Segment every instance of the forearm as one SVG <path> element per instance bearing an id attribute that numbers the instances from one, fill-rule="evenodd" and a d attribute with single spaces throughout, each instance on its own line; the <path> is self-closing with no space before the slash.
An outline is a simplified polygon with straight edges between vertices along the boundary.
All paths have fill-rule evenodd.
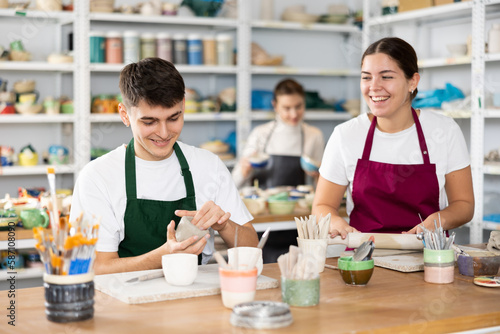
<path id="1" fill-rule="evenodd" d="M 147 253 L 137 256 L 120 258 L 117 253 L 108 253 L 98 252 L 94 266 L 95 275 L 115 273 L 135 271 L 155 269 L 162 269 L 161 258 L 162 254 L 158 248 Z"/>
<path id="2" fill-rule="evenodd" d="M 442 226 L 444 230 L 449 230 L 464 225 L 472 219 L 474 211 L 474 203 L 466 201 L 456 201 L 444 209 L 438 212 L 432 214 L 424 220 L 424 226 L 429 229 L 434 230 L 434 219 L 439 228 L 440 220 Z"/>
<path id="3" fill-rule="evenodd" d="M 237 237 L 237 246 L 257 247 L 258 243 L 258 237 L 256 231 L 251 223 L 247 223 L 243 225 L 239 225 L 230 220 L 226 224 L 223 229 L 219 230 L 218 232 L 226 244 L 228 248 L 234 247 L 236 230 L 237 229 L 238 236 Z"/>

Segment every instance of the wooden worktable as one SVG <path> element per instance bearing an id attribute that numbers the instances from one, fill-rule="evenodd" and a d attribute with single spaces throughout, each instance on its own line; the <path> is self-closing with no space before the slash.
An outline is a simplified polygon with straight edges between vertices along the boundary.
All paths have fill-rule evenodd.
<path id="1" fill-rule="evenodd" d="M 229 322 L 231 311 L 223 307 L 220 295 L 134 305 L 126 304 L 96 290 L 94 319 L 66 324 L 53 323 L 46 320 L 44 312 L 44 291 L 42 287 L 16 290 L 16 327 L 7 326 L 6 308 L 3 307 L 0 332 L 7 333 L 169 333 L 349 333 L 357 332 L 384 333 L 445 333 L 500 325 L 500 288 L 487 288 L 474 285 L 469 278 L 456 274 L 454 283 L 443 285 L 424 283 L 423 272 L 403 273 L 376 267 L 371 280 L 366 287 L 347 287 L 336 270 L 326 269 L 321 275 L 321 297 L 319 306 L 304 308 L 291 307 L 294 322 L 291 326 L 277 330 L 261 331 L 233 327 Z M 256 300 L 281 301 L 281 289 L 257 290 Z M 279 278 L 279 267 L 275 263 L 264 265 L 263 275 Z M 8 305 L 7 293 L 1 295 L 1 305 Z M 327 263 L 336 265 L 336 259 L 330 258 Z"/>

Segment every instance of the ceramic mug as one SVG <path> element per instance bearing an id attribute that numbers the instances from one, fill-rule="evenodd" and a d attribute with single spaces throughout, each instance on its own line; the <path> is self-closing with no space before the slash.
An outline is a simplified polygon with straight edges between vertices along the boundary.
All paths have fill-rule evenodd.
<path id="1" fill-rule="evenodd" d="M 32 105 L 36 103 L 38 99 L 38 92 L 34 92 L 32 93 L 23 93 L 18 95 L 18 99 L 19 103 L 23 104 L 27 104 Z"/>
<path id="2" fill-rule="evenodd" d="M 162 266 L 165 278 L 168 284 L 178 286 L 184 286 L 191 285 L 196 278 L 198 270 L 198 256 L 194 254 L 186 253 L 176 253 L 172 254 L 167 254 L 162 256 Z"/>
<path id="3" fill-rule="evenodd" d="M 22 221 L 24 228 L 29 229 L 36 227 L 42 227 L 46 228 L 49 224 L 49 217 L 47 213 L 44 209 L 30 209 L 26 210 L 21 210 L 20 217 Z"/>

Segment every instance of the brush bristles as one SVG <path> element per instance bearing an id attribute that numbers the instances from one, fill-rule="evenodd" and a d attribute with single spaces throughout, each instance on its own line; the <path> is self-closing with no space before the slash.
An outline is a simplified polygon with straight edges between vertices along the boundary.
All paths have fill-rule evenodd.
<path id="1" fill-rule="evenodd" d="M 50 174 L 55 174 L 55 170 L 54 167 L 47 167 L 47 173 Z"/>

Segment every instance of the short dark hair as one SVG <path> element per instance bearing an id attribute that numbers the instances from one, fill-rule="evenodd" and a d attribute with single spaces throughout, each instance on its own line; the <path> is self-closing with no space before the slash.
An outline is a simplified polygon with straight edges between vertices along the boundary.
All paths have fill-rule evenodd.
<path id="1" fill-rule="evenodd" d="M 132 63 L 125 66 L 120 75 L 119 86 L 122 96 L 123 102 L 127 108 L 136 107 L 142 100 L 151 106 L 161 106 L 170 108 L 182 101 L 185 95 L 185 86 L 183 78 L 171 62 L 158 58 L 146 58 L 136 63 Z"/>
<path id="2" fill-rule="evenodd" d="M 303 97 L 305 97 L 305 93 L 303 87 L 296 81 L 292 79 L 288 78 L 281 81 L 277 84 L 274 90 L 274 100 L 276 100 L 278 96 L 283 95 L 292 95 L 297 94 Z"/>
<path id="3" fill-rule="evenodd" d="M 398 66 L 404 73 L 407 79 L 411 79 L 415 73 L 419 73 L 418 66 L 418 60 L 417 55 L 413 47 L 408 43 L 402 39 L 395 37 L 388 37 L 376 41 L 367 48 L 362 57 L 361 64 L 362 66 L 365 56 L 372 55 L 378 53 L 384 53 L 396 62 Z M 411 96 L 412 101 L 418 93 L 418 89 L 416 87 Z"/>

